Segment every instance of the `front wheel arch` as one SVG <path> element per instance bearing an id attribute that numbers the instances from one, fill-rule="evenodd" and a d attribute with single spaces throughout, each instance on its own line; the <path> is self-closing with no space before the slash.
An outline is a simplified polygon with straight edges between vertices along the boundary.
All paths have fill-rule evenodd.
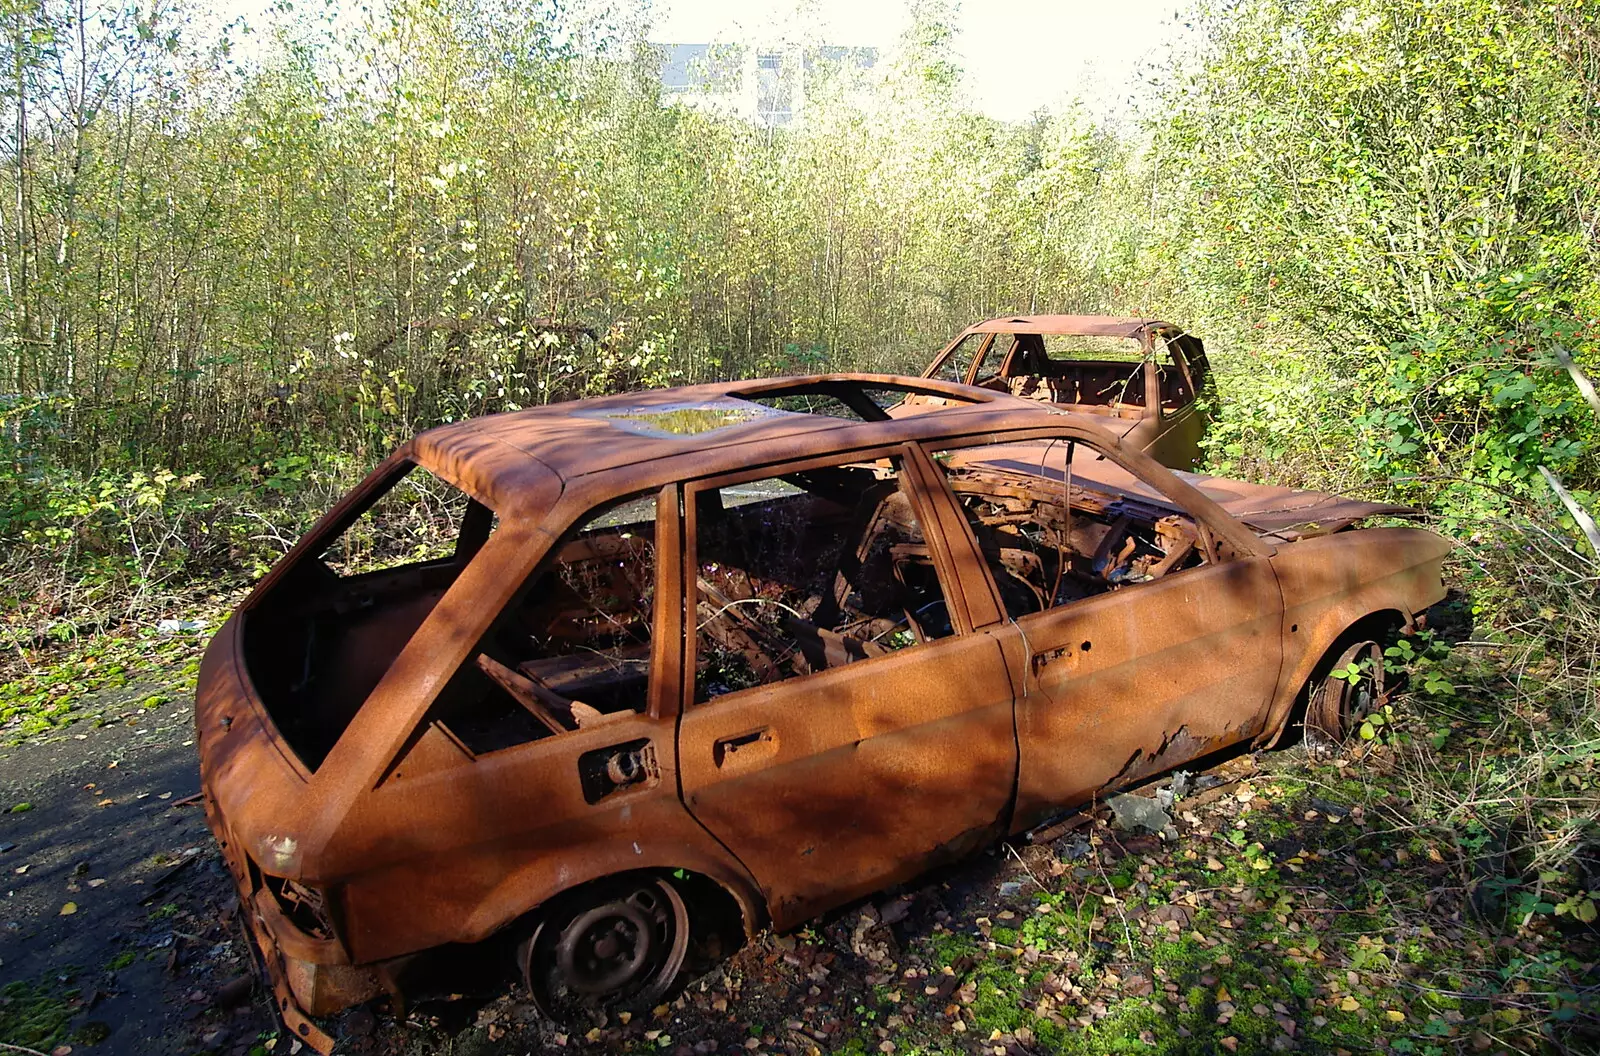
<path id="1" fill-rule="evenodd" d="M 1404 612 L 1396 609 L 1382 609 L 1367 613 L 1346 626 L 1319 649 L 1309 650 L 1307 655 L 1314 655 L 1318 658 L 1307 668 L 1302 657 L 1301 670 L 1293 683 L 1296 687 L 1292 706 L 1286 710 L 1282 719 L 1261 744 L 1262 749 L 1278 747 L 1287 733 L 1292 740 L 1303 727 L 1311 694 L 1315 687 L 1327 678 L 1338 660 L 1352 645 L 1365 640 L 1377 642 L 1381 649 L 1414 623 Z"/>

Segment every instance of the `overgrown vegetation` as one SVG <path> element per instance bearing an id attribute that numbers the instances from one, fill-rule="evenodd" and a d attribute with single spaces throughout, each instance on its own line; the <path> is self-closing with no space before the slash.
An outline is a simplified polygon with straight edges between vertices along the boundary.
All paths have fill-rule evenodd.
<path id="1" fill-rule="evenodd" d="M 1590 938 L 1600 882 L 1596 827 L 1600 809 L 1600 560 L 1577 518 L 1600 493 L 1600 407 L 1584 385 L 1600 364 L 1600 5 L 1587 0 L 1199 0 L 1184 50 L 1152 66 L 1138 114 L 1108 125 L 1073 107 L 1008 126 L 964 104 L 945 6 L 924 0 L 902 44 L 870 73 L 841 71 L 795 127 L 776 130 L 662 101 L 641 11 L 569 9 L 539 0 L 398 0 L 337 37 L 310 21 L 278 24 L 261 59 L 234 59 L 229 41 L 200 34 L 189 0 L 92 6 L 45 0 L 0 9 L 5 90 L 0 98 L 0 579 L 0 725 L 7 739 L 38 736 L 101 712 L 82 703 L 124 678 L 148 696 L 192 678 L 192 646 L 161 645 L 156 617 L 216 611 L 392 445 L 433 422 L 594 393 L 709 378 L 850 367 L 917 372 L 949 334 L 980 316 L 1017 310 L 1138 312 L 1178 320 L 1207 339 L 1222 393 L 1210 468 L 1227 475 L 1410 501 L 1460 544 L 1453 572 L 1468 599 L 1471 632 L 1408 645 L 1390 660 L 1412 672 L 1410 693 L 1372 733 L 1396 754 L 1387 781 L 1443 845 L 1499 865 L 1461 882 L 1504 973 L 1531 935 L 1556 959 Z M 1527 1044 L 1561 1016 L 1593 1022 L 1592 992 L 1544 1010 Z M 599 342 L 545 326 L 592 325 Z"/>

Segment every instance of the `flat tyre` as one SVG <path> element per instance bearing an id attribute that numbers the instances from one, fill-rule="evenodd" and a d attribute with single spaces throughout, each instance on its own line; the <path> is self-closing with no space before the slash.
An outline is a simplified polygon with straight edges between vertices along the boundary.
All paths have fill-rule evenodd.
<path id="1" fill-rule="evenodd" d="M 564 1023 L 593 1019 L 607 1012 L 645 1010 L 659 1003 L 671 990 L 683 966 L 690 939 L 689 913 L 679 891 L 665 878 L 642 876 L 594 885 L 576 897 L 560 900 L 541 920 L 517 952 L 524 979 L 537 1006 L 550 1019 Z"/>
<path id="2" fill-rule="evenodd" d="M 1387 689 L 1382 647 L 1376 641 L 1364 640 L 1353 644 L 1341 652 L 1327 673 L 1311 685 L 1304 722 L 1308 742 L 1341 743 L 1367 715 L 1383 706 Z M 1353 664 L 1360 668 L 1360 675 L 1353 681 L 1338 673 L 1348 671 Z"/>

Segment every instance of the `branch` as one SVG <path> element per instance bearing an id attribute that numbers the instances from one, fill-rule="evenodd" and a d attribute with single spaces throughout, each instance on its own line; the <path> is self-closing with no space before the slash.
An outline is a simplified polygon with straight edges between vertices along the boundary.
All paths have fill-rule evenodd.
<path id="1" fill-rule="evenodd" d="M 1541 465 L 1538 470 L 1580 527 L 1598 557 L 1600 555 L 1600 528 L 1589 514 L 1580 506 L 1576 500 L 1549 468 Z M 1589 395 L 1593 395 L 1592 388 Z"/>
<path id="2" fill-rule="evenodd" d="M 1560 345 L 1553 345 L 1555 354 L 1563 367 L 1567 370 L 1575 385 L 1596 414 L 1600 417 L 1600 398 L 1594 386 L 1574 361 L 1568 351 Z M 1591 542 L 1595 538 L 1591 533 Z"/>

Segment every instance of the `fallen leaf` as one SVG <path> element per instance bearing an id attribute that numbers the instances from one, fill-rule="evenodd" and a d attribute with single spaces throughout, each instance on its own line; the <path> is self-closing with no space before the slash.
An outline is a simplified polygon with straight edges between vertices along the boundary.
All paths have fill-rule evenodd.
<path id="1" fill-rule="evenodd" d="M 1208 857 L 1206 863 L 1206 869 L 1213 871 L 1221 871 L 1224 867 L 1223 863 L 1215 857 Z"/>
<path id="2" fill-rule="evenodd" d="M 1342 1011 L 1349 1012 L 1354 1012 L 1360 1008 L 1360 1004 L 1358 1000 L 1352 996 L 1347 995 L 1341 1002 L 1339 1007 Z"/>
<path id="3" fill-rule="evenodd" d="M 77 903 L 69 901 L 62 906 L 59 912 L 59 916 L 67 916 L 75 914 L 78 910 Z"/>
<path id="4" fill-rule="evenodd" d="M 1229 1035 L 1219 1039 L 1219 1043 L 1230 1052 L 1236 1052 L 1238 1047 L 1238 1039 L 1234 1036 Z"/>
<path id="5" fill-rule="evenodd" d="M 1404 1022 L 1406 1017 L 1404 1012 L 1391 1009 L 1385 1012 L 1386 1017 L 1392 1021 L 1397 1022 Z"/>

